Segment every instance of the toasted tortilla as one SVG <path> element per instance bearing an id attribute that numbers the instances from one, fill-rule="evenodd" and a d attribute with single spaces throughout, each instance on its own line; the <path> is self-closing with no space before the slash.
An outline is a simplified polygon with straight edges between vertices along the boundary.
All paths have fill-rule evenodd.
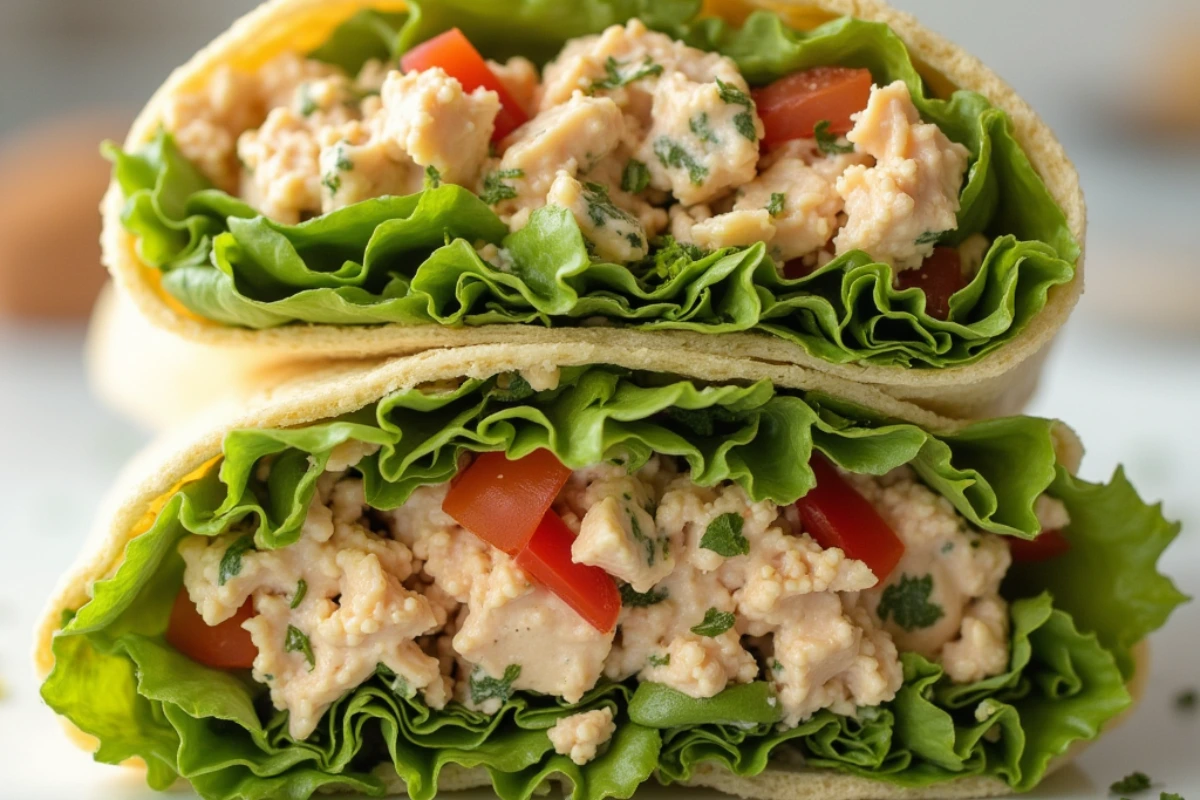
<path id="1" fill-rule="evenodd" d="M 780 387 L 828 393 L 894 419 L 910 422 L 934 432 L 950 432 L 965 424 L 893 398 L 877 387 L 851 382 L 823 371 L 698 353 L 683 355 L 660 348 L 633 348 L 620 344 L 566 342 L 550 345 L 489 345 L 429 351 L 413 356 L 383 360 L 329 363 L 317 366 L 292 365 L 293 375 L 279 374 L 279 385 L 248 400 L 232 397 L 148 448 L 126 467 L 103 506 L 92 536 L 74 569 L 65 577 L 47 607 L 37 634 L 35 662 L 42 678 L 53 668 L 52 640 L 64 610 L 77 610 L 88 601 L 95 581 L 112 575 L 123 559 L 127 542 L 149 528 L 159 510 L 180 486 L 208 470 L 219 456 L 225 435 L 234 429 L 296 427 L 355 411 L 395 391 L 432 382 L 465 377 L 484 378 L 503 372 L 602 363 L 633 369 L 676 374 L 703 381 L 750 381 L 768 379 Z M 958 798 L 996 796 L 1012 791 L 999 780 L 971 777 L 920 789 L 905 789 L 831 771 L 805 769 L 802 765 L 776 764 L 754 778 L 741 778 L 714 767 L 701 768 L 690 783 L 762 800 L 854 800 L 858 798 Z M 489 785 L 486 770 L 455 769 L 444 772 L 440 784 L 445 791 Z M 1068 427 L 1060 426 L 1056 449 L 1061 463 L 1075 471 L 1083 450 Z M 1136 699 L 1146 672 L 1143 650 L 1139 650 L 1133 693 Z M 75 740 L 85 748 L 94 749 L 93 739 L 71 728 Z M 1052 766 L 1064 764 L 1079 751 L 1075 748 Z M 393 776 L 392 790 L 402 794 L 403 784 Z"/>
<path id="2" fill-rule="evenodd" d="M 630 348 L 657 347 L 792 364 L 875 386 L 893 396 L 952 417 L 973 418 L 1013 413 L 1023 406 L 1033 391 L 1049 345 L 1084 290 L 1082 255 L 1072 283 L 1051 287 L 1046 306 L 1015 339 L 972 365 L 937 369 L 829 363 L 784 340 L 760 333 L 710 334 L 687 332 L 642 332 L 619 328 L 554 328 L 516 324 L 458 328 L 396 325 L 362 326 L 292 324 L 262 331 L 220 325 L 189 312 L 161 288 L 160 272 L 140 262 L 134 237 L 121 226 L 122 194 L 114 182 L 102 202 L 104 259 L 117 285 L 153 324 L 196 342 L 230 348 L 234 360 L 239 349 L 251 349 L 256 360 L 282 361 L 317 358 L 359 358 L 418 352 L 425 349 L 503 342 L 538 343 L 557 341 L 610 344 Z M 756 7 L 779 12 L 795 28 L 808 29 L 843 14 L 887 23 L 905 42 L 916 65 L 936 95 L 945 96 L 958 87 L 979 92 L 1011 117 L 1015 136 L 1066 216 L 1072 235 L 1082 244 L 1085 232 L 1085 207 L 1076 171 L 1050 129 L 1005 82 L 962 49 L 877 0 L 707 0 L 704 11 L 737 22 Z M 171 76 L 150 101 L 132 127 L 124 146 L 133 150 L 152 138 L 161 127 L 163 110 L 170 96 L 198 89 L 222 64 L 252 70 L 286 49 L 307 52 L 323 42 L 339 24 L 363 8 L 402 10 L 403 0 L 271 0 L 243 18 Z"/>

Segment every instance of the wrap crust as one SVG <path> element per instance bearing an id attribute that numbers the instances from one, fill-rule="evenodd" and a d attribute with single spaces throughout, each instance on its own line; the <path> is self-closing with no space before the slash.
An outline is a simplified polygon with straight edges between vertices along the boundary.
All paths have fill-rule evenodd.
<path id="1" fill-rule="evenodd" d="M 940 369 L 831 364 L 806 353 L 800 346 L 764 334 L 746 333 L 716 335 L 687 332 L 641 332 L 611 327 L 597 331 L 512 324 L 462 328 L 293 324 L 260 331 L 224 326 L 197 317 L 164 292 L 158 272 L 139 261 L 134 238 L 120 224 L 122 200 L 119 188 L 112 183 L 102 203 L 104 260 L 118 286 L 130 296 L 139 311 L 156 325 L 195 342 L 254 351 L 256 360 L 271 361 L 323 358 L 360 358 L 417 352 L 429 348 L 505 342 L 597 341 L 633 348 L 645 346 L 649 336 L 680 352 L 699 352 L 793 364 L 873 385 L 894 396 L 953 417 L 976 418 L 1017 412 L 1031 396 L 1050 343 L 1084 290 L 1082 255 L 1073 282 L 1051 288 L 1046 305 L 1018 337 L 973 365 Z M 962 49 L 877 0 L 707 0 L 704 11 L 737 22 L 755 8 L 768 8 L 782 14 L 795 28 L 810 28 L 842 14 L 887 23 L 905 42 L 921 74 L 939 96 L 961 87 L 979 92 L 1011 116 L 1016 137 L 1067 218 L 1071 232 L 1082 245 L 1085 232 L 1085 207 L 1076 171 L 1050 129 L 1007 83 Z M 125 145 L 135 149 L 157 133 L 168 97 L 200 87 L 218 66 L 226 64 L 251 70 L 285 49 L 307 51 L 322 42 L 338 24 L 362 8 L 403 9 L 403 0 L 271 0 L 243 18 L 169 77 L 135 121 Z"/>
<path id="2" fill-rule="evenodd" d="M 634 369 L 673 373 L 705 381 L 746 381 L 769 379 L 781 387 L 827 393 L 886 416 L 914 423 L 934 432 L 949 432 L 964 425 L 894 398 L 872 386 L 850 382 L 824 372 L 791 365 L 729 359 L 722 356 L 697 353 L 685 359 L 667 349 L 573 342 L 548 345 L 491 345 L 427 351 L 410 357 L 308 365 L 291 365 L 292 374 L 280 373 L 277 386 L 248 400 L 231 399 L 150 446 L 126 467 L 104 504 L 86 549 L 53 595 L 37 633 L 35 660 L 38 674 L 44 677 L 53 666 L 52 640 L 63 610 L 76 610 L 88 601 L 94 582 L 112 574 L 122 561 L 127 542 L 150 526 L 159 510 L 182 484 L 201 475 L 219 457 L 224 436 L 233 429 L 301 426 L 356 410 L 396 390 L 435 381 L 465 377 L 484 378 L 505 371 L 603 363 Z M 700 769 L 690 783 L 762 800 L 886 800 L 892 798 L 959 798 L 993 796 L 1010 793 L 1006 785 L 993 779 L 967 778 L 919 790 L 907 790 L 853 776 L 781 764 L 753 778 L 741 778 L 715 768 Z M 444 774 L 440 785 L 447 791 L 489 785 L 485 770 L 453 769 Z M 1056 442 L 1061 462 L 1075 469 L 1082 450 L 1072 430 L 1061 425 Z M 1143 651 L 1139 653 L 1133 694 L 1139 696 L 1146 671 Z M 87 749 L 94 749 L 95 741 L 71 727 L 74 740 Z M 1060 766 L 1078 753 L 1079 745 L 1052 766 Z M 404 787 L 393 775 L 392 787 L 398 794 Z"/>

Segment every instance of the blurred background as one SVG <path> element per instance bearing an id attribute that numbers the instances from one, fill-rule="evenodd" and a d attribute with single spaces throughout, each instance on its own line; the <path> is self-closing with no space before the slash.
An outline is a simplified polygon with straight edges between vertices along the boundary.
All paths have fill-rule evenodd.
<path id="1" fill-rule="evenodd" d="M 65 741 L 39 703 L 29 664 L 30 628 L 51 587 L 78 550 L 98 501 L 119 467 L 148 438 L 145 429 L 108 411 L 89 393 L 82 354 L 87 314 L 105 276 L 99 264 L 97 204 L 108 177 L 96 147 L 102 138 L 119 138 L 139 107 L 174 68 L 256 2 L 252 0 L 0 0 L 0 246 L 0 407 L 6 455 L 0 462 L 0 679 L 0 797 L 133 797 L 138 784 L 67 753 Z M 967 48 L 1014 85 L 1056 131 L 1079 170 L 1089 205 L 1086 296 L 1051 357 L 1033 412 L 1067 419 L 1090 447 L 1082 472 L 1091 479 L 1106 478 L 1121 461 L 1145 496 L 1164 499 L 1168 514 L 1185 521 L 1185 534 L 1166 556 L 1166 568 L 1190 594 L 1200 593 L 1200 424 L 1200 271 L 1193 259 L 1200 242 L 1200 3 L 1195 0 L 1005 0 L 893 0 L 895 4 Z M 1188 607 L 1158 637 L 1150 694 L 1130 725 L 1085 756 L 1081 767 L 1051 782 L 1044 797 L 1099 797 L 1108 782 L 1136 767 L 1180 790 L 1200 797 L 1200 724 L 1171 711 L 1173 696 L 1200 683 L 1199 615 Z"/>

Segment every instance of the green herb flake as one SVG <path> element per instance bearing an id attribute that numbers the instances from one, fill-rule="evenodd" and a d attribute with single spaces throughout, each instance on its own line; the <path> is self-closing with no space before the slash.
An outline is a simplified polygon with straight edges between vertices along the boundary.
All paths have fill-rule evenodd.
<path id="1" fill-rule="evenodd" d="M 735 115 L 733 119 L 734 126 L 738 133 L 751 142 L 757 142 L 758 138 L 757 132 L 751 112 L 742 112 Z"/>
<path id="2" fill-rule="evenodd" d="M 736 105 L 740 105 L 750 109 L 754 109 L 754 103 L 750 96 L 736 87 L 726 83 L 717 77 L 716 82 L 718 87 L 720 99 L 727 104 Z"/>
<path id="3" fill-rule="evenodd" d="M 626 511 L 630 522 L 631 532 L 634 539 L 642 545 L 646 555 L 646 561 L 648 566 L 654 566 L 658 549 L 656 540 L 647 536 L 642 530 L 636 514 L 629 510 Z"/>
<path id="4" fill-rule="evenodd" d="M 519 676 L 521 672 L 521 664 L 510 664 L 505 670 L 502 678 L 494 678 L 489 675 L 480 667 L 476 666 L 469 679 L 469 689 L 472 702 L 477 705 L 492 699 L 498 699 L 503 702 L 508 700 L 512 693 L 512 684 Z"/>
<path id="5" fill-rule="evenodd" d="M 1184 712 L 1191 712 L 1195 710 L 1197 706 L 1197 691 L 1193 689 L 1183 691 L 1176 695 L 1175 700 L 1175 706 L 1177 710 Z"/>
<path id="6" fill-rule="evenodd" d="M 498 376 L 494 387 L 490 393 L 491 397 L 501 402 L 518 402 L 533 396 L 535 392 L 527 380 L 518 372 L 510 372 Z"/>
<path id="7" fill-rule="evenodd" d="M 630 159 L 626 164 L 622 174 L 621 187 L 623 191 L 635 194 L 642 192 L 649 186 L 651 178 L 647 165 L 642 161 L 635 159 Z"/>
<path id="8" fill-rule="evenodd" d="M 924 245 L 936 243 L 944 232 L 942 231 L 927 231 L 916 238 L 915 243 L 917 245 Z"/>
<path id="9" fill-rule="evenodd" d="M 396 695 L 405 699 L 412 699 L 416 694 L 416 689 L 410 685 L 406 678 L 396 673 L 386 665 L 382 663 L 378 663 L 376 667 L 376 675 L 380 677 L 391 691 Z"/>
<path id="10" fill-rule="evenodd" d="M 699 624 L 691 628 L 692 632 L 700 636 L 715 637 L 729 630 L 734 626 L 736 619 L 734 613 L 721 611 L 711 606 L 706 612 L 703 621 Z"/>
<path id="11" fill-rule="evenodd" d="M 669 653 L 665 655 L 651 654 L 648 658 L 648 662 L 651 666 L 656 667 L 668 666 L 670 663 L 671 657 Z"/>
<path id="12" fill-rule="evenodd" d="M 430 164 L 425 167 L 424 189 L 435 189 L 441 187 L 442 181 L 440 171 L 434 165 Z"/>
<path id="13" fill-rule="evenodd" d="M 944 615 L 943 609 L 938 605 L 928 600 L 933 590 L 933 576 L 928 574 L 920 578 L 912 578 L 907 575 L 901 575 L 900 582 L 886 587 L 881 596 L 877 610 L 879 618 L 886 622 L 890 616 L 897 625 L 907 631 L 926 628 L 932 625 Z"/>
<path id="14" fill-rule="evenodd" d="M 729 512 L 720 515 L 709 523 L 700 542 L 700 547 L 710 550 L 724 557 L 731 557 L 748 554 L 750 550 L 749 542 L 742 534 L 744 519 L 737 513 Z"/>
<path id="15" fill-rule="evenodd" d="M 660 75 L 663 71 L 663 66 L 653 62 L 649 56 L 645 57 L 642 62 L 627 72 L 623 73 L 620 68 L 625 66 L 627 62 L 620 62 L 610 55 L 605 62 L 605 78 L 593 82 L 590 88 L 592 92 L 600 90 L 607 90 L 616 89 L 645 78 Z"/>
<path id="16" fill-rule="evenodd" d="M 828 155 L 834 155 L 854 152 L 854 144 L 841 145 L 838 141 L 838 136 L 828 131 L 831 124 L 829 120 L 820 120 L 814 127 L 814 134 L 819 150 Z"/>
<path id="17" fill-rule="evenodd" d="M 307 582 L 303 579 L 298 580 L 297 588 L 289 607 L 293 609 L 297 608 L 303 600 L 307 591 Z"/>
<path id="18" fill-rule="evenodd" d="M 494 171 L 485 176 L 483 184 L 483 192 L 479 195 L 482 201 L 489 205 L 494 205 L 502 201 L 517 197 L 517 190 L 510 184 L 504 183 L 505 179 L 521 178 L 525 175 L 522 169 L 506 169 Z"/>
<path id="19" fill-rule="evenodd" d="M 719 144 L 721 142 L 711 127 L 708 114 L 707 112 L 702 112 L 692 117 L 689 121 L 689 128 L 694 135 L 703 143 Z"/>
<path id="20" fill-rule="evenodd" d="M 667 599 L 668 591 L 664 588 L 655 588 L 643 593 L 635 591 L 629 584 L 620 584 L 619 590 L 622 606 L 632 608 L 640 608 L 655 605 Z"/>
<path id="21" fill-rule="evenodd" d="M 636 222 L 629 214 L 615 206 L 609 197 L 607 187 L 602 184 L 591 182 L 585 182 L 583 196 L 587 205 L 588 216 L 595 227 L 604 227 L 609 220 L 631 223 Z"/>
<path id="22" fill-rule="evenodd" d="M 1176 793 L 1166 792 L 1165 791 L 1160 793 L 1160 797 L 1159 800 L 1185 800 L 1182 796 Z"/>
<path id="23" fill-rule="evenodd" d="M 1151 780 L 1144 772 L 1136 771 L 1119 780 L 1110 785 L 1110 792 L 1116 794 L 1128 794 L 1140 792 L 1150 788 L 1151 784 Z"/>
<path id="24" fill-rule="evenodd" d="M 773 659 L 771 663 L 771 671 L 777 674 L 784 672 L 784 665 L 777 659 Z"/>
<path id="25" fill-rule="evenodd" d="M 254 540 L 252 535 L 246 535 L 236 540 L 227 547 L 220 561 L 218 573 L 218 586 L 223 586 L 229 580 L 240 574 L 243 561 L 243 554 L 254 549 Z"/>
<path id="26" fill-rule="evenodd" d="M 301 631 L 293 625 L 289 625 L 287 629 L 284 648 L 286 653 L 301 652 L 309 665 L 310 672 L 315 665 L 315 659 L 309 638 Z"/>
<path id="27" fill-rule="evenodd" d="M 771 217 L 777 217 L 783 212 L 786 202 L 786 193 L 780 192 L 775 192 L 770 195 L 770 199 L 768 203 L 765 207 Z"/>
<path id="28" fill-rule="evenodd" d="M 678 143 L 665 136 L 661 136 L 655 140 L 653 148 L 656 156 L 665 167 L 679 169 L 686 169 L 692 184 L 700 186 L 709 173 L 708 168 L 698 163 L 692 155 L 682 146 Z"/>
<path id="29" fill-rule="evenodd" d="M 311 94 L 311 86 L 307 83 L 302 83 L 298 90 L 299 100 L 299 113 L 304 117 L 309 117 L 318 110 L 318 106 Z"/>

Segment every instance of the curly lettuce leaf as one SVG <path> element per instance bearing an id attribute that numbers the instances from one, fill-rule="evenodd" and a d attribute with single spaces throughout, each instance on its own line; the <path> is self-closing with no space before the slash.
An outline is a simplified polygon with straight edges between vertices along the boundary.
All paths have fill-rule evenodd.
<path id="1" fill-rule="evenodd" d="M 408 198 L 368 201 L 293 227 L 263 221 L 242 203 L 212 189 L 183 160 L 166 134 L 137 154 L 108 153 L 128 201 L 123 218 L 148 263 L 164 271 L 164 288 L 196 315 L 230 325 L 264 328 L 291 323 L 436 325 L 561 324 L 599 316 L 631 327 L 719 333 L 756 331 L 780 337 L 827 361 L 934 367 L 972 363 L 1017 336 L 1044 307 L 1049 289 L 1072 280 L 1079 251 L 1062 214 L 1016 142 L 1007 116 L 976 93 L 960 91 L 947 100 L 929 98 L 902 42 L 886 25 L 845 18 L 804 33 L 789 30 L 775 14 L 758 11 L 739 29 L 713 19 L 695 19 L 698 3 L 684 0 L 652 4 L 643 0 L 593 0 L 570 7 L 529 0 L 504 6 L 472 0 L 413 5 L 409 14 L 361 13 L 340 27 L 314 56 L 353 70 L 369 58 L 396 57 L 414 44 L 457 24 L 491 57 L 521 52 L 543 61 L 569 39 L 636 16 L 695 45 L 731 56 L 751 81 L 758 84 L 819 63 L 869 67 L 878 83 L 904 80 L 924 115 L 972 153 L 956 229 L 941 236 L 943 244 L 957 244 L 974 232 L 986 232 L 994 242 L 972 283 L 954 295 L 945 321 L 927 315 L 923 291 L 893 287 L 891 268 L 851 251 L 799 280 L 783 279 L 762 246 L 704 254 L 679 250 L 665 271 L 660 257 L 630 266 L 593 261 L 575 219 L 563 209 L 541 209 L 526 228 L 504 239 L 505 264 L 482 261 L 471 243 L 501 242 L 500 222 L 484 204 L 443 196 L 451 186 L 424 192 L 437 200 Z M 386 208 L 406 217 L 417 203 L 427 213 L 414 225 L 442 233 L 438 248 L 413 244 L 412 225 L 368 227 Z"/>
<path id="2" fill-rule="evenodd" d="M 811 764 L 912 787 L 974 774 L 992 775 L 1021 790 L 1037 783 L 1049 762 L 1073 741 L 1090 738 L 1129 702 L 1119 662 L 1126 640 L 1160 623 L 1180 599 L 1153 564 L 1175 530 L 1119 477 L 1109 486 L 1089 485 L 1054 470 L 1053 422 L 1026 418 L 990 421 L 939 437 L 911 425 L 870 418 L 825 398 L 782 393 L 769 384 L 705 386 L 596 366 L 567 369 L 553 391 L 522 393 L 517 380 L 465 380 L 459 387 L 397 391 L 373 406 L 339 419 L 290 430 L 238 430 L 226 435 L 220 467 L 186 485 L 167 501 L 149 530 L 131 541 L 118 571 L 93 586 L 92 599 L 67 620 L 53 644 L 57 663 L 41 689 L 46 703 L 102 742 L 95 758 L 112 764 L 137 756 L 148 763 L 150 784 L 160 789 L 185 776 L 205 798 L 305 797 L 335 786 L 374 795 L 385 791 L 381 768 L 395 770 L 414 798 L 430 797 L 445 766 L 483 767 L 504 800 L 529 798 L 552 775 L 568 781 L 574 798 L 626 797 L 653 774 L 665 782 L 686 780 L 701 762 L 714 762 L 745 776 L 759 773 L 780 748 L 798 749 Z M 709 700 L 695 700 L 663 686 L 602 684 L 573 706 L 518 692 L 492 717 L 453 704 L 440 712 L 391 691 L 386 680 L 374 678 L 336 703 L 311 738 L 297 742 L 287 735 L 286 714 L 271 713 L 262 688 L 242 674 L 203 668 L 162 641 L 184 566 L 175 546 L 187 534 L 218 535 L 237 523 L 254 530 L 257 547 L 274 548 L 293 543 L 332 449 L 350 439 L 381 445 L 359 465 L 369 505 L 382 509 L 398 506 L 419 485 L 450 480 L 464 451 L 504 451 L 514 458 L 547 447 L 572 468 L 614 459 L 635 469 L 656 451 L 684 459 L 700 485 L 733 479 L 754 498 L 790 503 L 814 485 L 807 465 L 814 448 L 849 469 L 878 475 L 907 462 L 981 526 L 998 532 L 1031 537 L 1033 530 L 1018 528 L 1044 490 L 1061 496 L 1072 514 L 1072 558 L 1086 559 L 1104 599 L 1076 589 L 1080 567 L 1022 574 L 1023 588 L 1037 594 L 1014 602 L 1010 672 L 970 686 L 951 685 L 935 664 L 905 655 L 906 682 L 895 702 L 845 718 L 823 711 L 793 730 L 779 731 L 772 689 L 766 682 L 733 687 Z M 614 709 L 620 730 L 604 755 L 582 768 L 553 752 L 544 731 L 567 714 L 604 706 Z M 1130 581 L 1115 581 L 1120 567 L 1135 573 Z M 264 458 L 272 465 L 266 480 L 257 477 Z"/>

